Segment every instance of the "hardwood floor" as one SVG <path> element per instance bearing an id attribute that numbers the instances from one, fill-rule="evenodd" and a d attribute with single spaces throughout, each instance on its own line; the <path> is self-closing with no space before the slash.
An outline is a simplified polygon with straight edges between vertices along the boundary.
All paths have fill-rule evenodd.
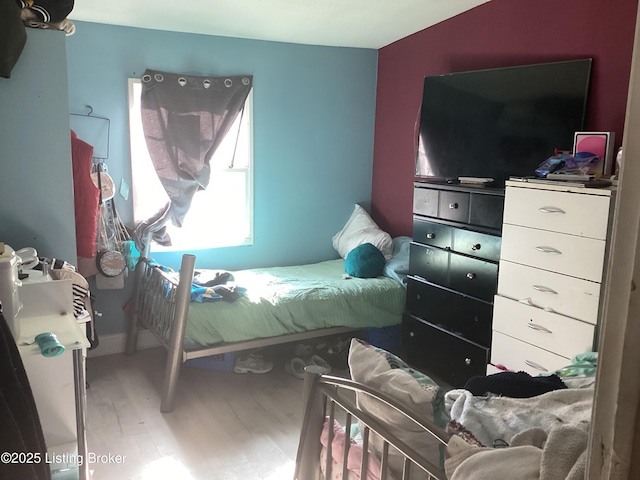
<path id="1" fill-rule="evenodd" d="M 98 455 L 111 455 L 111 461 L 90 464 L 94 480 L 164 480 L 216 480 L 291 479 L 302 418 L 302 381 L 284 372 L 282 359 L 276 359 L 273 371 L 264 375 L 244 374 L 182 367 L 175 408 L 172 413 L 162 414 L 159 409 L 166 355 L 162 348 L 140 350 L 136 355 L 129 357 L 122 354 L 88 358 L 87 363 L 87 435 L 89 452 Z M 117 455 L 123 456 L 119 463 Z"/>

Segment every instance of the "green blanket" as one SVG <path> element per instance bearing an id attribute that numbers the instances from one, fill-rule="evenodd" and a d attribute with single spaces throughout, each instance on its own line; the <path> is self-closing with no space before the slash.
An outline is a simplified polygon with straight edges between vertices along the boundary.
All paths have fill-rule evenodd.
<path id="1" fill-rule="evenodd" d="M 233 302 L 191 303 L 189 307 L 189 318 L 186 330 L 185 347 L 190 350 L 214 345 L 221 342 L 235 342 L 301 332 L 323 328 L 342 326 L 361 328 L 390 326 L 400 324 L 405 302 L 405 289 L 398 281 L 385 277 L 364 279 L 356 278 L 345 278 L 343 259 L 337 259 L 309 265 L 252 269 L 233 272 L 236 284 L 246 289 L 246 295 Z"/>

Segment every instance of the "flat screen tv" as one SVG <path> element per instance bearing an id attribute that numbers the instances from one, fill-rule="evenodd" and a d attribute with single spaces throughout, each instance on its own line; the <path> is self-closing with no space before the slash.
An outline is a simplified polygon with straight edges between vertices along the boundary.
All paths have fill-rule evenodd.
<path id="1" fill-rule="evenodd" d="M 509 176 L 534 176 L 536 167 L 557 150 L 572 151 L 575 131 L 584 131 L 584 125 L 592 59 L 576 60 L 453 73 L 425 77 L 421 110 L 415 175 L 426 180 L 455 182 L 460 177 L 494 178 L 493 186 L 501 186 Z"/>

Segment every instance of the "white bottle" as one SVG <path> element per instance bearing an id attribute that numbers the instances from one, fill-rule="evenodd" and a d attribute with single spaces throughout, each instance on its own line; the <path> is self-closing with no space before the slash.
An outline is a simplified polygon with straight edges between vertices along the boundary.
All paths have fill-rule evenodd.
<path id="1" fill-rule="evenodd" d="M 18 289 L 21 283 L 18 277 L 18 268 L 19 258 L 13 249 L 7 245 L 0 243 L 0 302 L 2 305 L 2 312 L 17 343 L 20 335 L 20 325 L 17 319 L 17 316 L 23 305 L 19 302 Z"/>

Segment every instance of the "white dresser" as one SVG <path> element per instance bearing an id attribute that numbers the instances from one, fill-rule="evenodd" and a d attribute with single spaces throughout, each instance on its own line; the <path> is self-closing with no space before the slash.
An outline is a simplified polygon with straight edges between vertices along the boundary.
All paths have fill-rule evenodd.
<path id="1" fill-rule="evenodd" d="M 610 219 L 614 201 L 614 190 L 509 181 L 506 185 L 506 190 L 497 294 L 494 300 L 494 312 L 492 326 L 491 363 L 487 370 L 488 374 L 498 372 L 494 365 L 501 365 L 512 371 L 525 371 L 532 375 L 555 371 L 569 364 L 569 360 L 575 355 L 595 349 Z"/>

